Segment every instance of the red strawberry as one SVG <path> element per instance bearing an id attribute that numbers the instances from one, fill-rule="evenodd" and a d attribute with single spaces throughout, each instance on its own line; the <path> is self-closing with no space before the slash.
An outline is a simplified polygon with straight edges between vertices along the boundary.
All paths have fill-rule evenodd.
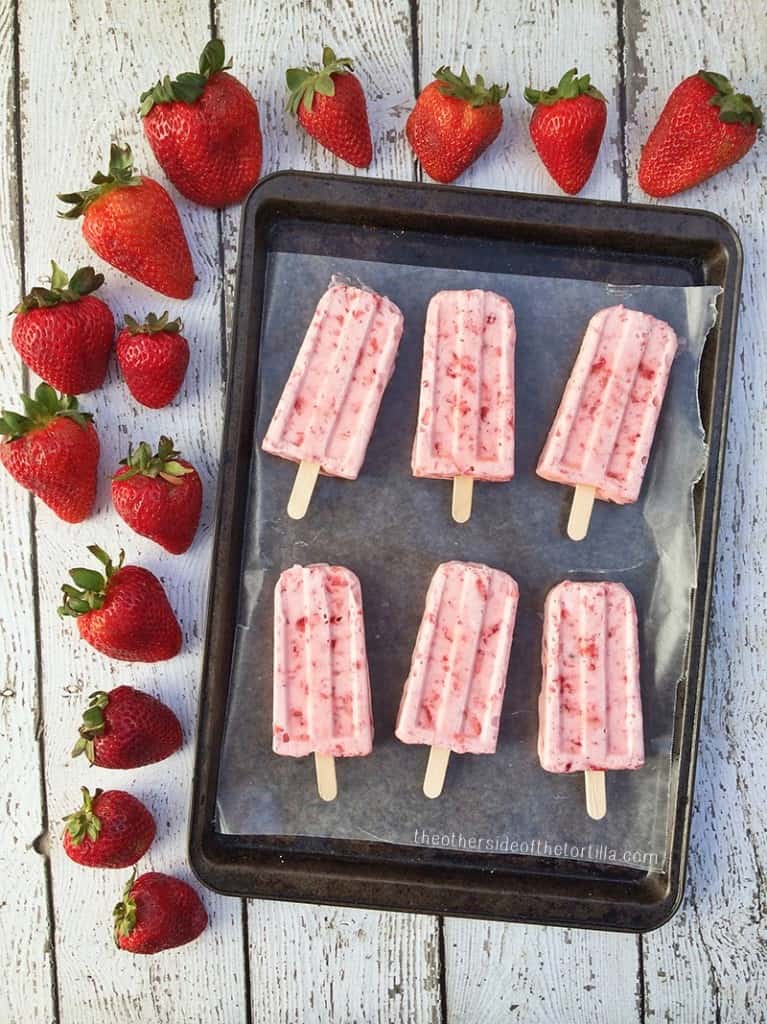
<path id="1" fill-rule="evenodd" d="M 84 866 L 107 868 L 123 868 L 135 864 L 146 852 L 154 839 L 156 830 L 154 818 L 142 802 L 127 792 L 96 790 L 92 797 L 87 787 L 82 787 L 83 806 L 65 818 L 64 849 L 70 859 Z"/>
<path id="2" fill-rule="evenodd" d="M 755 142 L 757 131 L 762 125 L 762 113 L 749 96 L 735 93 L 729 81 L 722 75 L 705 71 L 700 71 L 681 82 L 672 92 L 642 151 L 638 174 L 639 186 L 652 197 L 667 197 L 696 185 L 735 163 L 745 155 Z"/>
<path id="3" fill-rule="evenodd" d="M 189 548 L 194 538 L 199 521 L 202 501 L 202 486 L 199 476 L 193 466 L 179 457 L 171 439 L 161 436 L 157 452 L 154 456 L 147 442 L 141 442 L 135 451 L 131 450 L 112 480 L 112 497 L 116 511 L 127 524 L 140 535 L 148 537 L 173 554 L 181 554 Z"/>
<path id="4" fill-rule="evenodd" d="M 348 58 L 338 58 L 330 47 L 324 46 L 321 68 L 313 65 L 288 69 L 286 73 L 287 86 L 290 92 L 288 108 L 297 118 L 308 134 L 331 152 L 353 166 L 363 168 L 368 167 L 372 160 L 372 144 L 364 92 L 358 79 L 352 72 L 352 61 Z"/>
<path id="5" fill-rule="evenodd" d="M 58 610 L 60 616 L 75 616 L 81 637 L 102 653 L 112 658 L 134 662 L 156 662 L 174 657 L 181 649 L 182 633 L 160 581 L 149 571 L 139 566 L 123 565 L 124 552 L 120 553 L 119 563 L 115 567 L 108 555 L 95 544 L 87 548 L 105 567 L 104 574 L 85 568 L 73 569 L 70 574 L 76 586 L 63 584 L 64 602 Z"/>
<path id="6" fill-rule="evenodd" d="M 36 389 L 34 399 L 21 394 L 25 415 L 5 410 L 0 415 L 0 435 L 6 435 L 0 446 L 0 460 L 16 481 L 36 495 L 64 521 L 77 524 L 88 517 L 95 502 L 100 445 L 91 414 L 79 410 L 77 399 L 66 395 L 58 395 L 49 385 L 42 383 Z"/>
<path id="7" fill-rule="evenodd" d="M 116 348 L 118 362 L 130 392 L 137 401 L 148 408 L 161 408 L 168 404 L 177 394 L 183 381 L 189 362 L 189 347 L 187 341 L 180 333 L 182 326 L 180 318 L 169 322 L 167 310 L 159 318 L 152 312 L 142 325 L 129 316 L 125 316 L 125 326 L 118 335 Z"/>
<path id="8" fill-rule="evenodd" d="M 508 93 L 508 84 L 502 87 L 495 84 L 487 88 L 482 75 L 477 75 L 473 85 L 464 66 L 458 77 L 446 65 L 435 71 L 434 80 L 421 92 L 407 120 L 406 133 L 409 143 L 429 176 L 436 181 L 447 183 L 461 175 L 487 148 L 499 134 L 503 119 L 500 101 Z"/>
<path id="9" fill-rule="evenodd" d="M 83 216 L 83 236 L 94 252 L 111 265 L 153 289 L 174 298 L 185 299 L 191 295 L 195 278 L 190 252 L 176 207 L 167 191 L 154 179 L 134 175 L 130 146 L 119 147 L 113 144 L 111 148 L 109 174 L 97 173 L 92 180 L 94 187 L 79 193 L 59 194 L 59 199 L 73 206 L 59 216 L 71 219 Z"/>
<path id="10" fill-rule="evenodd" d="M 222 207 L 242 200 L 258 180 L 262 161 L 262 141 L 257 104 L 247 88 L 235 78 L 225 73 L 232 63 L 225 63 L 224 43 L 214 39 L 203 50 L 199 63 L 199 73 L 186 72 L 173 81 L 167 76 L 142 95 L 140 109 L 145 134 L 158 161 L 170 180 L 188 199 L 207 206 Z"/>
<path id="11" fill-rule="evenodd" d="M 128 686 L 120 686 L 109 692 L 98 691 L 90 696 L 90 703 L 83 715 L 83 723 L 79 730 L 79 738 L 72 751 L 73 758 L 84 753 L 91 764 L 99 767 L 113 769 L 132 769 L 164 760 L 180 748 L 183 738 L 179 721 L 170 709 L 154 697 Z"/>
<path id="12" fill-rule="evenodd" d="M 71 278 L 53 262 L 49 288 L 34 287 L 13 310 L 16 315 L 12 330 L 13 345 L 25 364 L 39 376 L 65 394 L 80 394 L 101 387 L 105 377 L 114 335 L 114 319 L 108 305 L 90 294 L 102 285 L 105 278 L 91 267 L 79 268 Z"/>
<path id="13" fill-rule="evenodd" d="M 544 91 L 531 88 L 525 88 L 525 99 L 535 107 L 530 123 L 530 134 L 536 149 L 550 175 L 565 192 L 574 195 L 584 187 L 590 176 L 595 164 L 605 129 L 607 112 L 605 97 L 590 82 L 590 75 L 578 76 L 577 68 L 572 68 L 564 74 L 557 86 Z"/>
<path id="14" fill-rule="evenodd" d="M 125 888 L 122 900 L 114 908 L 114 936 L 117 947 L 136 954 L 151 954 L 190 943 L 203 932 L 208 922 L 207 913 L 194 888 L 179 879 L 157 872 L 148 872 L 136 878 L 135 871 Z"/>

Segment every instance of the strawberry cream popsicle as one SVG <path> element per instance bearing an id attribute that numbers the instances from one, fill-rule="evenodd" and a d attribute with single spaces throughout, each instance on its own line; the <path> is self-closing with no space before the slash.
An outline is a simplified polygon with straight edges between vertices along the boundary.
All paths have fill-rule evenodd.
<path id="1" fill-rule="evenodd" d="M 303 567 L 296 565 L 281 574 L 275 590 L 274 645 L 273 748 L 276 754 L 300 757 L 314 752 L 319 792 L 323 799 L 333 799 L 336 794 L 334 758 L 364 756 L 372 751 L 373 731 L 370 688 L 360 583 L 354 573 L 345 567 L 315 564 Z"/>
<path id="2" fill-rule="evenodd" d="M 441 792 L 450 752 L 488 754 L 495 753 L 518 601 L 518 585 L 510 575 L 485 565 L 453 561 L 438 566 L 428 590 L 425 608 L 400 706 L 394 734 L 404 743 L 430 745 L 431 751 L 424 787 L 426 796 L 437 797 Z"/>
<path id="3" fill-rule="evenodd" d="M 540 477 L 577 488 L 567 533 L 577 541 L 586 534 L 594 498 L 624 504 L 638 499 L 678 342 L 670 325 L 651 316 L 619 305 L 599 311 L 590 322 L 536 470 Z"/>
<path id="4" fill-rule="evenodd" d="M 427 311 L 418 420 L 412 455 L 413 476 L 453 480 L 453 518 L 461 523 L 470 517 L 473 480 L 509 481 L 514 474 L 515 413 L 514 360 L 516 333 L 513 307 L 505 298 L 490 291 L 441 291 L 432 297 Z"/>
<path id="5" fill-rule="evenodd" d="M 557 773 L 586 772 L 587 803 L 591 817 L 603 817 L 605 812 L 604 772 L 608 770 L 635 769 L 644 764 L 643 722 L 640 691 L 637 614 L 632 594 L 621 584 L 613 582 L 585 582 L 563 581 L 550 591 L 545 601 L 542 654 L 543 681 L 539 702 L 539 759 L 544 770 Z"/>
<path id="6" fill-rule="evenodd" d="M 345 284 L 333 284 L 323 295 L 316 309 L 262 444 L 264 451 L 301 464 L 287 512 L 294 518 L 302 518 L 307 509 L 318 473 L 355 480 L 360 472 L 385 388 L 392 374 L 403 327 L 403 314 L 390 300 L 371 291 Z"/>

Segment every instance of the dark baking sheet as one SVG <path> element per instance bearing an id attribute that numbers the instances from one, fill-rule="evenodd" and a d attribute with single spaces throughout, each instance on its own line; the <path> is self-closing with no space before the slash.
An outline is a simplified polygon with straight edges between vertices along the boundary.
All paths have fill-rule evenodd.
<path id="1" fill-rule="evenodd" d="M 391 567 L 389 586 L 376 587 L 375 551 L 348 557 L 351 524 L 360 523 L 386 476 L 386 457 L 399 462 L 412 434 L 409 411 L 385 402 L 363 477 L 351 486 L 320 480 L 318 505 L 302 525 L 285 527 L 284 506 L 294 469 L 273 458 L 246 514 L 247 480 L 260 463 L 251 464 L 254 415 L 260 411 L 259 438 L 272 410 L 254 407 L 258 369 L 283 381 L 298 344 L 282 355 L 270 329 L 270 359 L 258 362 L 264 276 L 268 254 L 311 253 L 371 260 L 383 265 L 409 264 L 664 285 L 721 284 L 726 288 L 719 322 L 707 348 L 701 398 L 716 468 L 729 360 L 720 357 L 731 336 L 722 328 L 737 278 L 737 243 L 722 222 L 705 215 L 483 193 L 283 174 L 260 185 L 246 209 L 243 225 L 238 322 L 225 452 L 211 627 L 208 637 L 192 858 L 203 879 L 228 891 L 493 916 L 634 928 L 648 927 L 667 916 L 681 889 L 682 843 L 691 770 L 683 749 L 694 733 L 699 689 L 699 641 L 693 633 L 687 684 L 678 690 L 671 762 L 671 814 L 660 800 L 665 857 L 651 872 L 543 857 L 499 856 L 364 841 L 364 833 L 381 838 L 382 829 L 367 830 L 363 803 L 353 801 L 356 761 L 340 764 L 341 799 L 315 823 L 310 765 L 269 756 L 270 706 L 263 692 L 272 650 L 263 614 L 242 606 L 239 621 L 259 628 L 238 630 L 253 668 L 253 702 L 243 701 L 244 687 L 234 687 L 230 710 L 238 726 L 220 757 L 241 567 L 256 596 L 261 582 L 269 592 L 279 570 L 292 562 L 325 559 L 343 561 L 362 575 L 373 677 L 392 680 L 376 697 L 377 744 L 396 744 L 389 731 L 393 697 L 400 691 L 430 570 L 436 562 L 427 538 L 438 536 L 447 556 L 482 558 L 516 575 L 529 599 L 528 624 L 519 623 L 514 651 L 531 659 L 539 626 L 534 617 L 546 586 L 584 564 L 594 568 L 594 552 L 582 545 L 566 571 L 530 584 L 524 544 L 492 532 L 503 526 L 498 485 L 477 488 L 473 534 L 448 524 L 449 485 L 410 480 L 418 499 L 410 532 L 400 509 L 400 529 L 388 536 L 380 554 Z M 239 782 L 239 800 L 250 789 L 251 824 L 272 832 L 285 819 L 285 836 L 224 836 L 228 821 L 215 818 L 215 792 L 226 797 Z M 438 801 L 440 823 L 467 811 L 459 796 L 472 777 L 491 787 L 493 758 L 455 758 L 446 801 Z M 595 841 L 621 835 L 631 825 L 632 787 L 652 785 L 652 774 L 622 773 L 604 833 L 594 832 Z M 533 734 L 538 678 L 507 697 L 507 707 L 518 709 L 501 730 L 509 741 Z M 539 482 L 546 492 L 534 527 L 546 546 L 557 545 L 566 501 L 558 488 Z M 599 550 L 611 542 L 622 567 L 631 566 L 629 536 L 641 546 L 641 529 L 623 535 L 604 505 Z M 304 279 L 286 321 L 306 323 L 324 282 Z M 698 489 L 702 549 L 709 545 L 712 508 L 705 505 L 711 470 Z M 415 747 L 400 754 L 416 796 L 425 753 Z M 384 604 L 386 629 L 402 633 L 402 644 L 377 643 L 371 635 L 371 604 L 374 624 Z M 532 435 L 520 444 L 519 475 L 531 471 L 541 439 Z M 444 537 L 429 522 L 423 535 L 423 496 L 429 494 L 445 526 Z M 314 823 L 306 831 L 331 831 L 345 838 L 294 838 L 301 814 Z M 704 572 L 693 610 L 696 632 L 702 626 L 708 578 Z M 565 782 L 568 801 L 583 801 L 570 787 L 577 780 L 553 778 L 555 788 Z M 410 345 L 414 366 L 407 370 L 416 381 L 421 345 Z M 633 588 L 642 604 L 646 578 L 636 573 Z M 633 232 L 615 231 L 617 220 L 634 217 Z M 397 576 L 401 574 L 408 600 L 397 606 Z M 604 898 L 583 902 L 596 884 L 605 886 Z M 470 206 L 476 207 L 473 223 L 455 224 Z M 395 288 L 369 281 L 404 305 Z M 399 815 L 394 801 L 392 827 L 383 834 L 395 836 Z M 672 718 L 670 705 L 660 718 L 660 733 Z M 647 728 L 652 742 L 654 710 L 651 706 Z M 546 839 L 546 821 L 531 832 Z M 658 821 L 639 822 L 657 835 Z M 612 228 L 596 238 L 603 218 Z M 386 440 L 408 435 L 403 446 Z M 259 649 L 266 669 L 257 670 Z M 419 318 L 407 308 L 405 321 Z M 274 771 L 282 783 L 275 794 Z"/>

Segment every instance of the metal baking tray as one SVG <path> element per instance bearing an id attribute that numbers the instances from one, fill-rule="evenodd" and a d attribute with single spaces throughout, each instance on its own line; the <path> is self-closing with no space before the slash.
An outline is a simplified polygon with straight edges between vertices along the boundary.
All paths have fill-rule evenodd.
<path id="1" fill-rule="evenodd" d="M 629 931 L 643 931 L 662 925 L 679 906 L 684 886 L 729 396 L 742 262 L 739 240 L 727 222 L 706 212 L 283 171 L 265 179 L 251 193 L 242 214 L 238 276 L 203 665 L 190 839 L 190 860 L 201 882 L 219 891 L 236 895 Z M 717 318 L 704 349 L 699 386 L 700 409 L 709 449 L 707 469 L 694 491 L 698 547 L 697 588 L 694 592 L 685 684 L 676 689 L 666 860 L 663 872 L 560 858 L 472 852 L 319 836 L 227 834 L 219 824 L 217 806 L 245 549 L 251 517 L 261 506 L 249 493 L 255 448 L 254 424 L 267 264 L 273 253 L 312 253 L 370 261 L 621 283 L 685 286 L 707 284 L 721 286 Z M 257 773 L 248 781 L 256 793 L 260 784 Z"/>

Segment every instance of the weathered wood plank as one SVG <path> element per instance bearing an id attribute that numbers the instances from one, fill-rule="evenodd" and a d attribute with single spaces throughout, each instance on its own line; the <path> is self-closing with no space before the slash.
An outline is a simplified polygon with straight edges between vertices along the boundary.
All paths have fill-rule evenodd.
<path id="1" fill-rule="evenodd" d="M 481 72 L 487 82 L 510 83 L 509 96 L 503 101 L 504 123 L 500 136 L 456 184 L 551 194 L 563 194 L 541 163 L 529 137 L 528 124 L 532 108 L 523 97 L 525 85 L 543 88 L 556 84 L 563 73 L 576 63 L 581 73 L 591 73 L 592 80 L 608 99 L 608 121 L 598 161 L 582 196 L 609 199 L 620 198 L 621 169 L 618 88 L 619 81 L 616 73 L 617 19 L 614 0 L 561 0 L 557 5 L 533 0 L 511 5 L 503 2 L 469 3 L 457 1 L 449 3 L 419 3 L 419 60 L 421 87 L 428 84 L 435 69 L 449 63 L 457 72 L 464 63 L 471 76 Z"/>
<path id="2" fill-rule="evenodd" d="M 720 527 L 712 630 L 698 765 L 687 896 L 679 915 L 665 928 L 644 938 L 646 1013 L 655 1020 L 692 1021 L 765 1021 L 767 1017 L 767 946 L 764 933 L 767 814 L 764 780 L 767 764 L 763 737 L 767 706 L 760 656 L 767 642 L 764 594 L 767 515 L 763 483 L 767 469 L 767 453 L 763 425 L 767 411 L 767 380 L 763 343 L 767 333 L 767 278 L 763 261 L 767 245 L 767 203 L 764 185 L 764 138 L 735 168 L 668 202 L 677 205 L 708 209 L 723 215 L 738 230 L 744 247 L 745 265 Z M 627 143 L 631 199 L 647 200 L 636 184 L 635 172 L 641 147 L 671 88 L 701 65 L 731 76 L 739 89 L 767 101 L 767 24 L 759 4 L 737 4 L 737 17 L 724 5 L 652 4 L 652 15 L 636 0 L 628 0 L 626 10 L 628 108 L 630 116 Z"/>
<path id="3" fill-rule="evenodd" d="M 0 961 L 5 965 L 8 979 L 19 978 L 19 984 L 4 984 L 0 989 L 0 1021 L 20 1021 L 26 1018 L 46 1022 L 54 1019 L 53 973 L 44 861 L 31 844 L 42 831 L 44 820 L 37 725 L 40 711 L 38 707 L 31 513 L 30 497 L 0 469 L 0 606 L 3 616 L 0 643 L 0 803 L 5 810 L 5 822 L 0 834 L 0 874 L 3 880 L 2 913 L 5 926 L 0 929 Z M 17 70 L 14 49 L 15 26 L 12 4 L 0 5 L 0 188 L 0 309 L 3 315 L 16 305 L 22 286 L 18 187 L 15 171 L 17 159 L 15 85 Z M 20 410 L 18 395 L 23 389 L 24 369 L 10 342 L 10 321 L 6 316 L 0 342 L 0 357 L 4 368 L 0 378 L 0 406 Z"/>
<path id="4" fill-rule="evenodd" d="M 77 800 L 80 784 L 125 787 L 145 799 L 157 817 L 158 839 L 140 869 L 155 868 L 190 878 L 186 862 L 186 821 L 190 790 L 204 595 L 210 555 L 209 531 L 221 422 L 221 370 L 219 238 L 216 213 L 178 202 L 193 253 L 199 280 L 192 300 L 173 304 L 105 267 L 107 282 L 104 294 L 117 315 L 169 308 L 183 317 L 193 356 L 183 393 L 170 408 L 150 413 L 135 406 L 113 367 L 104 389 L 82 400 L 95 413 L 102 443 L 101 483 L 96 515 L 81 527 L 68 527 L 38 508 L 37 537 L 40 558 L 41 628 L 48 794 L 52 825 L 51 850 L 62 1021 L 176 1022 L 180 1019 L 226 1022 L 245 1019 L 245 995 L 240 902 L 202 893 L 213 924 L 196 944 L 155 958 L 132 957 L 115 951 L 110 938 L 110 911 L 128 872 L 89 872 L 72 864 L 61 851 L 59 820 Z M 86 248 L 78 224 L 57 219 L 54 192 L 81 187 L 105 161 L 110 140 L 126 140 L 133 146 L 138 166 L 163 180 L 144 142 L 136 109 L 138 94 L 162 72 L 192 68 L 208 35 L 208 2 L 150 2 L 116 8 L 107 0 L 56 3 L 20 3 L 27 277 L 31 282 L 44 273 L 51 255 L 67 269 L 95 259 Z M 184 629 L 184 651 L 177 659 L 154 666 L 110 662 L 79 641 L 74 624 L 57 619 L 58 589 L 69 567 L 87 560 L 86 544 L 95 542 L 114 553 L 123 545 L 130 561 L 142 563 L 162 577 Z M 108 480 L 130 439 L 156 441 L 161 432 L 170 434 L 201 471 L 206 494 L 202 531 L 189 553 L 176 559 L 128 531 L 110 507 Z M 109 773 L 69 760 L 68 751 L 86 694 L 120 683 L 131 683 L 163 697 L 181 717 L 187 739 L 183 751 L 162 764 L 131 773 Z"/>
<path id="5" fill-rule="evenodd" d="M 452 1024 L 472 1024 L 480 1020 L 493 1024 L 519 1021 L 525 1024 L 573 1024 L 574 1020 L 597 1024 L 640 1024 L 637 939 L 633 936 L 519 925 L 495 925 L 446 919 L 445 948 L 447 1020 Z"/>
<path id="6" fill-rule="evenodd" d="M 421 84 L 427 84 L 434 69 L 447 62 L 457 69 L 465 63 L 470 74 L 483 73 L 487 81 L 510 82 L 510 95 L 504 102 L 504 127 L 498 140 L 457 184 L 556 194 L 562 194 L 543 167 L 528 136 L 529 106 L 521 95 L 526 84 L 548 87 L 577 61 L 580 72 L 588 72 L 609 101 L 608 127 L 597 164 L 583 196 L 620 199 L 621 181 L 618 80 L 615 69 L 617 46 L 617 17 L 614 4 L 567 0 L 554 6 L 529 2 L 512 10 L 506 4 L 421 4 L 419 25 Z M 445 919 L 445 965 L 448 1020 L 453 1024 L 485 1019 L 490 1022 L 513 1020 L 536 1021 L 638 1021 L 636 998 L 638 951 L 635 939 L 560 929 L 546 929 L 451 919 Z M 571 40 L 577 37 L 579 46 L 574 51 Z"/>
<path id="7" fill-rule="evenodd" d="M 254 1021 L 258 1024 L 277 1021 L 323 1024 L 327 1021 L 398 1024 L 437 1024 L 441 1019 L 439 981 L 439 943 L 432 917 L 252 901 L 249 906 Z"/>
<path id="8" fill-rule="evenodd" d="M 234 72 L 245 80 L 258 100 L 264 133 L 264 174 L 288 168 L 367 174 L 389 178 L 412 178 L 412 162 L 402 129 L 413 98 L 411 31 L 408 2 L 375 0 L 364 3 L 304 4 L 287 17 L 283 4 L 269 1 L 250 8 L 230 0 L 219 0 L 217 10 L 218 29 L 235 59 Z M 306 1022 L 331 1020 L 404 1022 L 439 1020 L 440 1008 L 438 938 L 437 920 L 430 918 L 253 901 L 248 903 L 254 1021 L 301 1020 Z M 285 111 L 285 68 L 319 60 L 323 44 L 333 45 L 338 54 L 351 56 L 366 91 L 375 157 L 369 171 L 357 172 L 315 144 Z M 234 209 L 223 215 L 228 283 L 227 294 L 230 305 L 240 211 Z"/>

